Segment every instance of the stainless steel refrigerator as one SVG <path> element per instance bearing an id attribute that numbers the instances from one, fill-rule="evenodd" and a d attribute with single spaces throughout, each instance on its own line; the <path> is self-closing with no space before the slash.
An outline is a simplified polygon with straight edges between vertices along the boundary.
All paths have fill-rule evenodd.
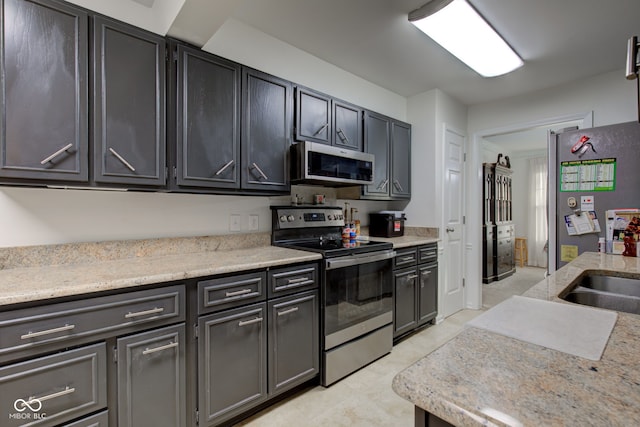
<path id="1" fill-rule="evenodd" d="M 567 260 L 586 251 L 598 252 L 598 241 L 600 237 L 606 237 L 606 222 L 605 211 L 620 208 L 640 208 L 640 122 L 630 122 L 613 125 L 569 131 L 550 135 L 549 155 L 551 168 L 555 164 L 555 169 L 549 171 L 549 185 L 555 187 L 550 193 L 549 208 L 550 236 L 556 235 L 555 241 L 549 241 L 550 266 L 559 268 L 566 264 Z M 595 216 L 601 230 L 595 233 L 589 226 L 596 223 L 583 215 Z"/>

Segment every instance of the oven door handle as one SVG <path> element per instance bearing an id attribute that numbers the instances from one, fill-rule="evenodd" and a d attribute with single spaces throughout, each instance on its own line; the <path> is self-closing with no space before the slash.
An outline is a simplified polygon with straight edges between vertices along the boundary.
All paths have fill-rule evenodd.
<path id="1" fill-rule="evenodd" d="M 381 253 L 378 252 L 365 254 L 353 255 L 328 259 L 325 262 L 325 269 L 330 270 L 358 265 L 391 259 L 396 256 L 396 252 L 392 250 L 388 250 Z"/>

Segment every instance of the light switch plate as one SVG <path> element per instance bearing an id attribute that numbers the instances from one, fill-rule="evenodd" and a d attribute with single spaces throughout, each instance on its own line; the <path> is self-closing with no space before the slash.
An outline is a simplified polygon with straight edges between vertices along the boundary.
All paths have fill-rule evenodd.
<path id="1" fill-rule="evenodd" d="M 259 229 L 259 215 L 255 214 L 250 214 L 249 217 L 249 231 L 258 231 Z"/>
<path id="2" fill-rule="evenodd" d="M 229 231 L 236 232 L 242 231 L 241 230 L 241 215 L 239 214 L 232 214 L 230 215 L 229 224 Z"/>

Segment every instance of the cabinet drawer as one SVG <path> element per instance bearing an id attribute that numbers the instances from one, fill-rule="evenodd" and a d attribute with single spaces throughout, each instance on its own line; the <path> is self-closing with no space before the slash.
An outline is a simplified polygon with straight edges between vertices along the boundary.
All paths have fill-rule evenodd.
<path id="1" fill-rule="evenodd" d="M 0 394 L 11 409 L 8 415 L 3 416 L 2 426 L 34 425 L 41 426 L 52 426 L 104 408 L 107 404 L 106 365 L 106 345 L 101 343 L 0 368 Z"/>
<path id="2" fill-rule="evenodd" d="M 422 264 L 425 263 L 432 263 L 437 262 L 437 245 L 436 243 L 430 244 L 422 246 L 418 248 L 418 263 Z"/>
<path id="3" fill-rule="evenodd" d="M 97 414 L 83 418 L 83 419 L 64 425 L 64 427 L 108 427 L 108 410 L 106 410 Z"/>
<path id="4" fill-rule="evenodd" d="M 116 295 L 48 305 L 0 313 L 0 363 L 21 355 L 31 355 L 40 352 L 113 335 L 114 331 L 122 333 L 185 320 L 185 291 L 182 285 L 169 287 L 142 291 L 124 293 Z"/>
<path id="5" fill-rule="evenodd" d="M 224 309 L 261 301 L 266 299 L 265 285 L 266 281 L 266 271 L 246 274 L 200 281 L 198 283 L 198 288 L 199 312 L 200 314 Z"/>
<path id="6" fill-rule="evenodd" d="M 404 267 L 414 265 L 417 263 L 417 251 L 415 247 L 410 249 L 404 249 L 396 250 L 397 255 L 394 259 L 394 268 Z"/>
<path id="7" fill-rule="evenodd" d="M 317 264 L 306 264 L 304 265 L 271 270 L 268 274 L 269 283 L 268 292 L 268 296 L 278 296 L 290 294 L 296 292 L 313 289 L 318 287 L 318 269 Z"/>

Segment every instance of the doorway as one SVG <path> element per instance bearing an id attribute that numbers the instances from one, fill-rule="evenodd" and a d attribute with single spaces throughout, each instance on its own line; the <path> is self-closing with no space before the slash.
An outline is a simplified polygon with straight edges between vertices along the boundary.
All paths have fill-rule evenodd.
<path id="1" fill-rule="evenodd" d="M 486 130 L 475 133 L 471 142 L 471 161 L 468 166 L 472 177 L 482 177 L 482 162 L 496 162 L 497 153 L 513 153 L 511 162 L 526 164 L 527 157 L 544 156 L 551 176 L 553 167 L 549 167 L 549 153 L 548 134 L 549 130 L 556 130 L 574 126 L 582 128 L 592 126 L 592 112 L 588 112 L 558 117 L 527 123 Z M 469 227 L 467 237 L 467 245 L 470 249 L 466 264 L 468 283 L 467 307 L 477 309 L 482 307 L 482 218 L 476 215 L 469 218 Z M 468 206 L 481 206 L 482 190 L 481 180 L 477 179 L 473 182 L 469 182 L 469 188 L 475 190 L 467 192 L 467 200 Z M 517 192 L 520 198 L 520 206 L 523 200 L 527 200 L 528 191 L 528 182 L 521 183 L 521 190 Z M 555 228 L 551 225 L 556 221 L 548 221 L 548 241 L 555 241 Z M 522 209 L 527 209 L 528 200 L 524 207 L 519 206 L 521 219 L 520 230 L 527 229 L 529 225 L 521 223 L 527 215 L 522 214 Z M 556 208 L 549 203 L 548 211 L 553 214 Z M 488 153 L 484 153 L 487 146 L 492 148 Z M 555 187 L 555 180 L 554 184 L 548 188 L 551 192 Z M 553 254 L 545 252 L 544 257 Z M 525 173 L 523 179 L 529 181 Z M 519 202 L 514 199 L 514 205 Z M 549 249 L 554 245 L 548 245 Z M 518 214 L 517 210 L 514 215 Z"/>

